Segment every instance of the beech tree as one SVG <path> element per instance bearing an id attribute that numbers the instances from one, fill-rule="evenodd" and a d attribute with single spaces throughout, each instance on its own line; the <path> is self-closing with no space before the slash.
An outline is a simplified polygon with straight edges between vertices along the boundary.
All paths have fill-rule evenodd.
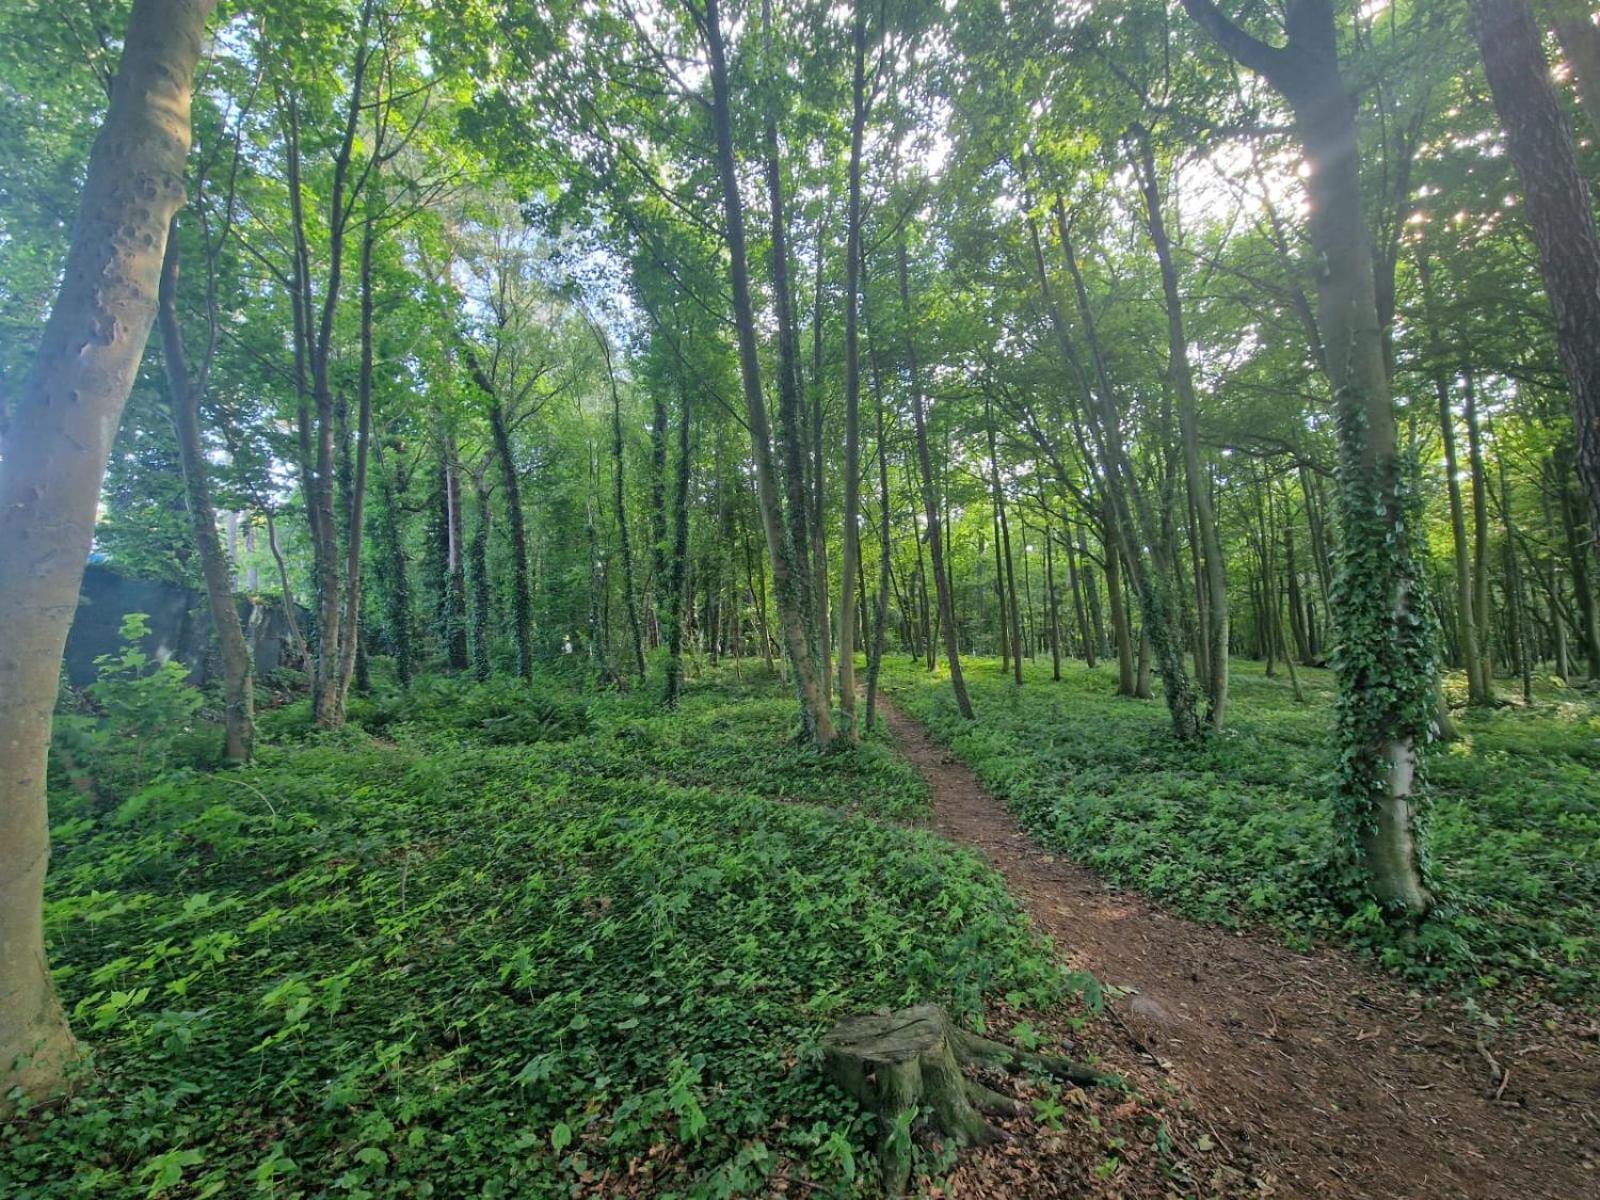
<path id="1" fill-rule="evenodd" d="M 65 268 L 29 374 L 9 418 L 0 488 L 0 625 L 8 632 L 0 654 L 0 776 L 0 891 L 0 1111 L 14 1088 L 31 1097 L 44 1097 L 64 1086 L 77 1051 L 48 972 L 40 916 L 49 848 L 44 778 L 59 664 L 76 603 L 112 441 L 157 310 L 160 277 L 171 221 L 184 200 L 191 88 L 212 0 L 135 0 L 104 123 L 94 144 Z"/>

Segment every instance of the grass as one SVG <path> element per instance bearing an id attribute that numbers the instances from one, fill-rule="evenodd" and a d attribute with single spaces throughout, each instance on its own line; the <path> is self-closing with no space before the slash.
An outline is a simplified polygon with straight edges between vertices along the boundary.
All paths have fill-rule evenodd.
<path id="1" fill-rule="evenodd" d="M 780 1174 L 826 1196 L 868 1191 L 872 1121 L 820 1080 L 814 1039 L 844 1011 L 937 998 L 973 1020 L 995 996 L 1014 1006 L 1051 1006 L 1071 984 L 990 871 L 971 854 L 868 815 L 914 816 L 927 806 L 923 783 L 881 743 L 823 761 L 792 745 L 793 699 L 774 684 L 740 688 L 720 675 L 694 688 L 677 715 L 656 713 L 652 696 L 581 698 L 574 688 L 423 681 L 412 692 L 357 704 L 354 725 L 335 734 L 305 734 L 299 706 L 265 714 L 259 763 L 236 773 L 176 769 L 122 799 L 63 784 L 52 798 L 55 850 L 45 914 L 58 985 L 80 1037 L 93 1049 L 93 1072 L 64 1107 L 27 1112 L 0 1132 L 0 1196 L 753 1196 Z"/>
<path id="2" fill-rule="evenodd" d="M 1069 664 L 1060 683 L 1052 682 L 1048 663 L 1028 665 L 1022 690 L 1005 680 L 993 660 L 974 660 L 968 678 L 978 719 L 961 722 L 942 671 L 932 676 L 899 658 L 887 670 L 893 697 L 976 770 L 1042 842 L 1094 868 L 1109 880 L 1151 894 L 1185 915 L 1224 925 L 1261 924 L 1299 946 L 1322 938 L 1346 942 L 1420 985 L 1463 989 L 1504 1010 L 1534 995 L 1591 1005 L 1600 999 L 1600 706 L 1575 691 L 1547 684 L 1531 706 L 1460 713 L 1461 738 L 1429 754 L 1431 870 L 1442 904 L 1420 927 L 1404 931 L 1385 924 L 1373 906 L 1338 904 L 1325 874 L 1333 842 L 1330 796 L 1332 676 L 1325 671 L 1301 670 L 1307 703 L 1295 703 L 1287 679 L 1266 679 L 1259 664 L 1235 661 L 1229 731 L 1195 752 L 1172 743 L 1164 705 L 1114 697 L 1114 671 Z"/>

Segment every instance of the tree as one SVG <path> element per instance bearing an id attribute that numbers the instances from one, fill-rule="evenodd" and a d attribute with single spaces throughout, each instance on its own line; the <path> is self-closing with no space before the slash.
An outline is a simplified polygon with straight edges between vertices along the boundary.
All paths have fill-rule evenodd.
<path id="1" fill-rule="evenodd" d="M 12 1088 L 33 1099 L 51 1095 L 64 1085 L 77 1049 L 49 977 L 41 919 L 43 886 L 49 853 L 44 774 L 60 659 L 74 612 L 112 439 L 157 311 L 159 283 L 171 221 L 184 200 L 191 88 L 212 0 L 135 0 L 104 124 L 94 144 L 63 275 L 33 365 L 9 422 L 0 492 L 0 617 L 8 645 L 0 655 L 0 721 L 9 733 L 0 746 L 0 950 L 0 1114 L 10 1109 Z"/>
<path id="2" fill-rule="evenodd" d="M 1290 0 L 1284 13 L 1285 45 L 1269 46 L 1226 17 L 1211 0 L 1182 0 L 1188 13 L 1238 63 L 1264 77 L 1289 105 L 1306 160 L 1310 242 L 1317 259 L 1317 326 L 1334 398 L 1340 444 L 1342 534 L 1335 611 L 1340 643 L 1335 665 L 1339 675 L 1338 734 L 1341 753 L 1339 788 L 1341 831 L 1374 897 L 1411 915 L 1421 914 L 1432 904 L 1423 875 L 1418 812 L 1421 800 L 1420 758 L 1434 712 L 1434 665 L 1409 512 L 1411 474 L 1400 450 L 1377 304 L 1370 241 L 1364 220 L 1354 103 L 1342 78 L 1332 0 Z"/>
<path id="3" fill-rule="evenodd" d="M 1587 488 L 1590 512 L 1600 514 L 1600 241 L 1588 186 L 1579 167 L 1568 119 L 1551 84 L 1550 68 L 1527 0 L 1472 0 L 1472 28 L 1522 186 L 1526 216 L 1538 251 L 1541 276 L 1555 317 L 1557 345 L 1570 392 L 1577 443 L 1577 468 Z M 1600 80 L 1587 81 L 1592 89 Z"/>

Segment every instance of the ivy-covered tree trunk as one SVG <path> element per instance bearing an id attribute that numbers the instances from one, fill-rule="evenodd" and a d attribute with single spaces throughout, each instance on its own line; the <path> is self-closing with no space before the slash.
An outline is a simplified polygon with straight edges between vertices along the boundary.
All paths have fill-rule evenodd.
<path id="1" fill-rule="evenodd" d="M 40 1100 L 60 1091 L 78 1050 L 51 981 L 43 937 L 42 898 L 50 845 L 45 795 L 46 763 L 63 648 L 74 615 L 112 442 L 157 310 L 158 287 L 170 222 L 184 200 L 184 167 L 190 144 L 190 94 L 212 0 L 134 0 L 105 120 L 93 147 L 64 271 L 30 372 L 12 407 L 0 480 L 0 708 L 0 986 L 0 1117 L 12 1111 L 14 1094 Z"/>
<path id="2" fill-rule="evenodd" d="M 1291 0 L 1285 11 L 1286 46 L 1274 47 L 1255 39 L 1223 16 L 1212 0 L 1181 0 L 1189 13 L 1237 62 L 1262 75 L 1289 103 L 1306 159 L 1310 241 L 1319 266 L 1317 323 L 1334 397 L 1339 439 L 1342 524 L 1333 607 L 1338 629 L 1339 828 L 1349 858 L 1376 900 L 1415 916 L 1432 904 L 1423 874 L 1420 824 L 1422 750 L 1435 712 L 1435 665 L 1416 537 L 1414 474 L 1401 457 L 1378 312 L 1370 239 L 1363 215 L 1355 106 L 1340 73 L 1332 0 Z"/>
<path id="3" fill-rule="evenodd" d="M 170 226 L 159 285 L 158 324 L 172 420 L 185 482 L 185 492 L 223 668 L 224 720 L 224 761 L 234 764 L 246 763 L 253 755 L 254 737 L 252 664 L 233 591 L 232 566 L 221 543 L 207 475 L 207 462 L 199 421 L 199 387 L 191 374 L 178 318 L 179 246 L 176 216 Z"/>

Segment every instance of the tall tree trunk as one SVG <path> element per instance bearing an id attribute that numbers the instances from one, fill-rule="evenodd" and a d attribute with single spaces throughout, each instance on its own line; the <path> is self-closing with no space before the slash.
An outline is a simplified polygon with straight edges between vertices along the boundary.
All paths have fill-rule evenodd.
<path id="1" fill-rule="evenodd" d="M 0 478 L 0 624 L 6 635 L 0 661 L 0 865 L 0 1118 L 14 1110 L 13 1091 L 38 1100 L 62 1089 L 78 1051 L 49 976 L 42 929 L 42 896 L 50 846 L 45 796 L 46 762 L 61 659 L 92 539 L 96 510 L 113 439 L 157 310 L 158 287 L 170 222 L 184 200 L 184 169 L 190 143 L 190 93 L 212 0 L 135 0 L 106 117 L 93 147 L 65 269 L 29 375 L 14 403 Z"/>
<path id="2" fill-rule="evenodd" d="M 530 578 L 530 561 L 526 520 L 521 495 L 521 488 L 504 410 L 497 396 L 489 390 L 489 415 L 495 455 L 499 465 L 512 553 L 513 635 L 516 649 L 518 675 L 528 682 L 533 679 L 533 605 Z M 481 387 L 489 382 L 486 377 L 479 380 Z"/>
<path id="3" fill-rule="evenodd" d="M 1172 591 L 1176 571 L 1163 536 L 1126 451 L 1120 430 L 1120 416 L 1084 280 L 1069 235 L 1064 202 L 1058 193 L 1054 209 L 1059 240 L 1074 287 L 1085 338 L 1094 370 L 1089 392 L 1092 401 L 1098 400 L 1097 419 L 1089 422 L 1105 472 L 1104 481 L 1108 516 L 1113 520 L 1138 597 L 1143 633 L 1149 636 L 1175 736 L 1184 741 L 1201 735 L 1204 723 L 1188 674 Z M 1141 542 L 1150 545 L 1152 562 L 1147 563 L 1139 549 Z"/>
<path id="4" fill-rule="evenodd" d="M 185 493 L 222 662 L 224 702 L 224 761 L 234 764 L 246 763 L 253 755 L 254 739 L 252 664 L 233 591 L 231 565 L 221 543 L 207 476 L 207 463 L 199 422 L 199 389 L 189 369 L 178 318 L 179 246 L 176 215 L 169 228 L 159 285 L 158 324 L 172 420 L 185 482 Z"/>
<path id="5" fill-rule="evenodd" d="M 369 218 L 364 228 L 360 253 L 360 360 L 358 376 L 358 416 L 355 469 L 348 512 L 343 621 L 340 635 L 339 708 L 343 710 L 357 665 L 362 593 L 362 558 L 366 489 L 372 416 L 373 330 L 372 260 L 375 238 L 374 225 Z"/>
<path id="6" fill-rule="evenodd" d="M 873 391 L 879 508 L 878 566 L 879 572 L 873 615 L 867 674 L 865 722 L 868 729 L 875 727 L 876 702 L 885 645 L 888 609 L 891 584 L 892 517 L 884 400 L 877 342 L 872 338 L 867 301 L 866 255 L 861 247 L 861 313 L 863 329 L 868 339 L 868 354 Z"/>
<path id="7" fill-rule="evenodd" d="M 487 464 L 480 464 L 474 475 L 476 508 L 476 518 L 467 551 L 467 569 L 469 589 L 469 654 L 474 677 L 481 682 L 489 679 L 492 672 L 492 607 L 488 549 L 492 515 L 489 489 L 485 477 Z"/>
<path id="8" fill-rule="evenodd" d="M 271 508 L 265 506 L 262 511 L 268 530 L 268 545 L 276 566 L 280 584 L 280 594 L 290 646 L 290 659 L 302 668 L 310 655 L 306 638 L 300 627 L 298 616 L 298 607 L 289 578 L 286 563 L 277 539 L 275 521 Z"/>
<path id="9" fill-rule="evenodd" d="M 1583 494 L 1570 484 L 1571 446 L 1558 446 L 1556 480 L 1560 493 L 1560 506 L 1578 616 L 1578 629 L 1582 640 L 1589 679 L 1600 679 L 1600 606 L 1591 583 L 1591 546 L 1593 539 L 1592 528 L 1585 519 Z"/>
<path id="10" fill-rule="evenodd" d="M 1447 493 L 1451 522 L 1456 587 L 1458 644 L 1468 682 L 1469 702 L 1475 704 L 1488 703 L 1492 698 L 1492 686 L 1479 645 L 1479 622 L 1488 616 L 1476 607 L 1460 482 L 1454 416 L 1450 400 L 1450 387 L 1443 359 L 1443 349 L 1433 314 L 1429 313 L 1429 343 L 1434 358 L 1433 381 L 1437 398 L 1446 470 Z M 1419 255 L 1418 266 L 1426 303 L 1431 298 L 1431 265 L 1425 252 Z M 1481 458 L 1473 477 L 1475 503 L 1479 501 L 1478 481 L 1481 475 Z"/>
<path id="11" fill-rule="evenodd" d="M 832 715 L 826 692 L 826 679 L 812 654 L 797 576 L 796 550 L 785 531 L 783 509 L 760 370 L 753 303 L 751 298 L 742 202 L 734 147 L 729 83 L 718 0 L 707 0 L 703 15 L 712 87 L 712 113 L 723 205 L 742 386 L 755 464 L 760 512 L 770 558 L 781 627 L 800 703 L 805 732 L 822 751 L 830 748 L 834 738 Z"/>
<path id="12" fill-rule="evenodd" d="M 611 450 L 613 473 L 613 498 L 617 522 L 622 569 L 625 615 L 628 622 L 635 669 L 641 681 L 645 678 L 644 640 L 638 604 L 633 555 L 626 506 L 623 423 L 620 408 L 620 396 L 616 381 L 608 336 L 599 326 L 595 325 L 592 330 L 600 344 L 605 362 L 612 404 L 612 427 Z"/>
<path id="13" fill-rule="evenodd" d="M 380 437 L 373 442 L 374 461 L 377 471 L 382 518 L 378 526 L 380 577 L 385 599 L 385 623 L 394 654 L 397 678 L 402 687 L 408 687 L 415 673 L 412 642 L 411 594 L 405 553 L 401 537 L 399 505 L 393 470 L 384 460 L 384 439 Z"/>
<path id="14" fill-rule="evenodd" d="M 1015 685 L 1022 686 L 1022 671 L 1023 644 L 1009 527 L 997 460 L 997 449 L 992 402 L 986 401 L 987 430 L 993 495 L 998 528 L 997 553 L 997 568 L 1003 566 L 1003 575 L 998 571 L 997 585 L 1001 601 L 1002 631 L 1008 619 L 1010 624 L 1013 674 Z"/>
<path id="15" fill-rule="evenodd" d="M 1162 209 L 1153 149 L 1148 135 L 1140 126 L 1134 132 L 1147 224 L 1156 253 L 1162 279 L 1168 326 L 1168 373 L 1179 400 L 1178 410 L 1186 489 L 1196 516 L 1205 571 L 1205 595 L 1206 645 L 1222 649 L 1208 656 L 1205 690 L 1209 700 L 1208 720 L 1212 728 L 1221 729 L 1225 723 L 1228 689 L 1229 610 L 1224 562 L 1205 471 L 1200 456 L 1196 398 L 1178 279 Z"/>
<path id="16" fill-rule="evenodd" d="M 468 666 L 469 658 L 465 567 L 464 560 L 464 520 L 461 487 L 461 466 L 453 437 L 447 430 L 442 436 L 446 517 L 446 550 L 443 586 L 445 606 L 443 628 L 447 666 L 452 670 L 463 670 Z"/>
<path id="17" fill-rule="evenodd" d="M 1554 311 L 1557 343 L 1573 405 L 1579 473 L 1585 483 L 1591 510 L 1600 514 L 1600 240 L 1587 183 L 1580 169 L 1569 123 L 1556 93 L 1538 30 L 1526 0 L 1472 0 L 1472 27 L 1506 136 L 1507 146 L 1522 183 L 1526 217 L 1536 245 L 1544 285 Z M 1589 89 L 1600 86 L 1600 80 L 1589 80 Z"/>
<path id="18" fill-rule="evenodd" d="M 1489 568 L 1490 564 L 1488 493 L 1480 424 L 1477 410 L 1475 377 L 1470 366 L 1464 372 L 1464 416 L 1468 438 L 1470 475 L 1473 503 L 1474 529 L 1473 614 L 1482 614 L 1483 628 L 1487 631 L 1490 608 Z M 1485 637 L 1479 644 L 1481 682 L 1484 703 L 1493 700 L 1494 665 L 1491 639 Z"/>
<path id="19" fill-rule="evenodd" d="M 1266 79 L 1289 103 L 1306 159 L 1310 242 L 1318 264 L 1318 328 L 1334 396 L 1339 431 L 1343 528 L 1334 606 L 1339 626 L 1337 726 L 1341 754 L 1338 819 L 1341 841 L 1363 868 L 1371 892 L 1380 902 L 1416 916 L 1432 905 L 1423 874 L 1417 817 L 1419 757 L 1435 712 L 1436 669 L 1425 611 L 1423 581 L 1413 544 L 1415 525 L 1406 509 L 1406 483 L 1386 365 L 1369 236 L 1363 213 L 1355 106 L 1341 76 L 1332 0 L 1291 0 L 1285 12 L 1286 46 L 1269 47 L 1226 19 L 1211 0 L 1182 0 L 1186 10 L 1231 56 Z"/>
<path id="20" fill-rule="evenodd" d="M 688 585 L 689 531 L 689 495 L 692 470 L 691 443 L 692 405 L 687 385 L 680 388 L 680 412 L 677 436 L 677 456 L 673 511 L 673 528 L 666 622 L 668 657 L 664 703 L 669 709 L 676 707 L 681 693 L 683 677 L 683 650 L 685 617 L 689 604 Z"/>
<path id="21" fill-rule="evenodd" d="M 831 700 L 833 653 L 826 515 L 826 465 L 824 437 L 823 332 L 823 310 L 825 250 L 823 221 L 819 217 L 815 251 L 816 267 L 812 324 L 811 421 L 812 453 L 811 457 L 812 509 L 810 518 L 815 626 L 824 700 Z"/>
<path id="22" fill-rule="evenodd" d="M 1600 28 L 1593 23 L 1592 4 L 1587 0 L 1539 0 L 1539 16 L 1554 29 L 1575 84 L 1579 101 L 1594 135 L 1600 138 Z"/>
<path id="23" fill-rule="evenodd" d="M 1059 599 L 1055 575 L 1053 545 L 1054 535 L 1049 523 L 1049 512 L 1045 509 L 1044 516 L 1045 565 L 1048 614 L 1048 631 L 1052 662 L 1052 681 L 1061 681 L 1061 629 Z"/>
<path id="24" fill-rule="evenodd" d="M 796 604 L 806 621 L 806 632 L 814 659 L 821 655 L 824 673 L 827 669 L 822 649 L 825 644 L 826 584 L 813 560 L 812 499 L 807 488 L 807 423 L 801 385 L 799 331 L 792 294 L 791 263 L 777 113 L 779 67 L 772 46 L 772 0 L 761 0 L 764 64 L 769 84 L 765 91 L 763 139 L 770 224 L 770 255 L 775 314 L 778 328 L 778 442 L 785 497 L 784 518 L 788 543 L 792 548 L 792 582 Z M 821 521 L 820 500 L 816 506 L 816 520 Z M 820 230 L 819 226 L 819 297 L 820 293 Z M 818 617 L 819 589 L 822 617 Z M 813 384 L 820 389 L 820 374 Z"/>
<path id="25" fill-rule="evenodd" d="M 915 338 L 915 319 L 911 303 L 906 245 L 903 232 L 897 241 L 897 266 L 917 455 L 933 576 L 936 588 L 939 623 L 943 634 L 952 687 L 958 710 L 963 718 L 971 720 L 974 714 L 965 684 L 954 620 L 950 581 L 945 569 L 945 553 L 939 499 L 936 489 L 924 407 L 925 400 Z"/>
<path id="26" fill-rule="evenodd" d="M 851 743 L 860 740 L 855 715 L 856 584 L 860 571 L 860 366 L 859 327 L 862 236 L 861 158 L 867 109 L 865 76 L 866 0 L 855 0 L 852 36 L 853 58 L 851 145 L 848 173 L 845 322 L 845 417 L 844 520 L 840 569 L 839 638 L 839 701 L 842 730 Z"/>
<path id="27" fill-rule="evenodd" d="M 1107 531 L 1104 541 L 1104 565 L 1112 631 L 1118 663 L 1118 677 L 1117 696 L 1137 697 L 1138 689 L 1132 632 L 1125 604 L 1121 570 L 1122 555 L 1111 518 L 1108 512 L 1104 518 Z"/>

